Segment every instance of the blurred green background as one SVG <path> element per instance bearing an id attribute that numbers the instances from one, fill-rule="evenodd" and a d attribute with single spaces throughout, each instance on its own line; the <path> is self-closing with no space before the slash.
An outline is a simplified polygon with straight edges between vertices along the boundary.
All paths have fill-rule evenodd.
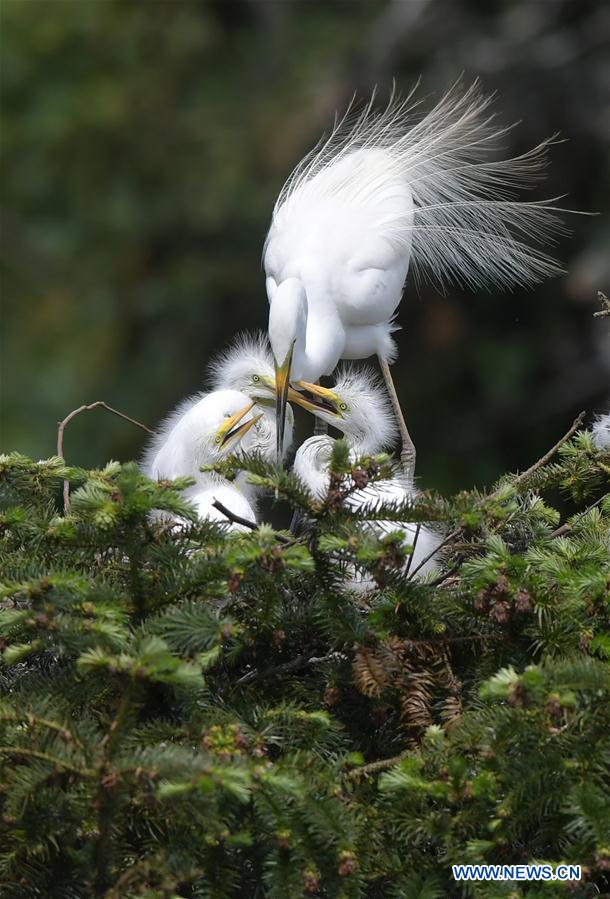
<path id="1" fill-rule="evenodd" d="M 555 131 L 570 140 L 553 148 L 549 177 L 536 196 L 566 195 L 569 208 L 601 212 L 597 217 L 570 217 L 572 232 L 556 248 L 569 273 L 530 292 L 483 294 L 407 289 L 400 311 L 400 358 L 394 372 L 416 444 L 421 483 L 445 490 L 487 484 L 502 471 L 527 466 L 560 436 L 580 409 L 602 411 L 609 406 L 610 319 L 594 319 L 597 288 L 609 291 L 608 154 L 610 57 L 603 47 L 610 33 L 609 5 L 585 0 L 340 2 L 137 0 L 1 0 L 3 389 L 2 394 L 2 449 L 18 449 L 38 459 L 54 452 L 57 420 L 82 403 L 102 399 L 152 426 L 183 397 L 203 387 L 206 361 L 239 330 L 266 327 L 267 304 L 259 259 L 275 196 L 293 167 L 356 91 L 366 97 L 375 83 L 386 93 L 394 76 L 403 93 L 422 75 L 421 94 L 438 96 L 461 72 L 499 94 L 497 108 L 504 122 L 522 121 L 508 136 L 508 150 L 517 154 Z M 66 459 L 88 467 L 136 456 L 142 449 L 142 432 L 102 411 L 77 417 L 66 434 Z"/>

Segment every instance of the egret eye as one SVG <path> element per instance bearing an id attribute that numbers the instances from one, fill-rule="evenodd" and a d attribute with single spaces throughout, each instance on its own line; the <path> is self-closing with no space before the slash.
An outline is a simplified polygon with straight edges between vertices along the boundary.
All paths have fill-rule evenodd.
<path id="1" fill-rule="evenodd" d="M 255 373 L 252 377 L 252 381 L 256 383 L 260 381 L 260 376 L 256 374 Z"/>
<path id="2" fill-rule="evenodd" d="M 348 407 L 346 403 L 343 402 L 339 404 L 339 407 L 341 411 L 347 411 Z"/>
<path id="3" fill-rule="evenodd" d="M 215 442 L 216 444 L 220 444 L 222 439 L 221 436 L 216 436 L 215 438 Z"/>

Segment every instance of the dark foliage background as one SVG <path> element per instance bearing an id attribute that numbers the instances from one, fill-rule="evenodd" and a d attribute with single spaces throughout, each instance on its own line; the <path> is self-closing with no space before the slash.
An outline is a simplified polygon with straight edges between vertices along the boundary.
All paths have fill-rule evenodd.
<path id="1" fill-rule="evenodd" d="M 267 307 L 259 258 L 275 195 L 292 168 L 356 90 L 366 96 L 375 83 L 387 92 L 393 76 L 404 92 L 421 73 L 423 94 L 439 93 L 463 71 L 467 80 L 479 75 L 486 89 L 498 91 L 502 119 L 523 121 L 507 138 L 514 153 L 557 131 L 570 141 L 554 147 L 549 177 L 538 196 L 567 193 L 570 208 L 605 212 L 608 198 L 607 163 L 609 59 L 602 47 L 610 32 L 608 5 L 584 0 L 537 2 L 458 2 L 406 0 L 395 2 L 165 2 L 125 0 L 2 0 L 2 149 L 4 346 L 3 445 L 39 458 L 53 452 L 56 420 L 81 403 L 101 398 L 152 425 L 183 396 L 200 388 L 207 359 L 239 329 L 265 327 Z M 608 401 L 608 319 L 594 321 L 595 290 L 608 287 L 608 218 L 572 218 L 573 234 L 557 248 L 569 274 L 531 292 L 500 296 L 407 291 L 402 307 L 398 383 L 419 451 L 419 472 L 424 484 L 446 490 L 491 482 L 501 471 L 527 465 L 554 441 L 578 409 L 602 410 Z M 88 467 L 135 456 L 141 448 L 141 433 L 101 412 L 76 420 L 65 445 L 68 460 Z"/>

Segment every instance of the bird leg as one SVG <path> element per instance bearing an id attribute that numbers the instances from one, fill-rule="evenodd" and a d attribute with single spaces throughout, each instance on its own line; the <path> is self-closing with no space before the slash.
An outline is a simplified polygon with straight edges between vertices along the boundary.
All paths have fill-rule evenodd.
<path id="1" fill-rule="evenodd" d="M 416 454 L 415 446 L 408 431 L 391 374 L 388 362 L 384 359 L 379 357 L 380 366 L 391 401 L 399 429 L 402 443 L 401 458 L 403 469 L 409 481 L 413 480 L 415 470 Z"/>
<path id="2" fill-rule="evenodd" d="M 328 424 L 317 416 L 314 416 L 314 425 L 313 436 L 319 436 L 328 434 Z M 318 379 L 314 384 L 319 384 L 320 380 Z"/>

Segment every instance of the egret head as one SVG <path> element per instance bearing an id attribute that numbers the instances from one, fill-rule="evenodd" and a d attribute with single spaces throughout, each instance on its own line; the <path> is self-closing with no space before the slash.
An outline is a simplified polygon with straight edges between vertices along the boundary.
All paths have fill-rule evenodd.
<path id="1" fill-rule="evenodd" d="M 202 422 L 207 419 L 208 426 L 201 434 L 201 441 L 206 447 L 211 457 L 222 458 L 234 451 L 240 444 L 249 449 L 252 441 L 252 436 L 244 443 L 246 436 L 262 417 L 262 412 L 256 413 L 254 401 L 244 394 L 233 390 L 219 390 L 209 394 L 203 402 L 208 407 L 203 411 Z"/>
<path id="2" fill-rule="evenodd" d="M 239 334 L 233 344 L 210 363 L 210 380 L 214 390 L 229 389 L 240 391 L 255 400 L 261 406 L 275 406 L 275 379 L 273 359 L 267 337 L 263 332 Z"/>
<path id="3" fill-rule="evenodd" d="M 289 399 L 311 412 L 317 417 L 338 429 L 347 436 L 354 448 L 363 453 L 377 453 L 390 446 L 396 439 L 397 429 L 390 401 L 380 378 L 374 370 L 368 367 L 358 368 L 346 366 L 339 370 L 334 387 L 328 388 L 302 381 L 295 382 L 295 388 L 289 392 Z"/>
<path id="4" fill-rule="evenodd" d="M 288 278 L 278 284 L 272 277 L 267 277 L 267 291 L 270 303 L 269 326 L 269 335 L 274 361 L 276 393 L 277 448 L 278 458 L 282 458 L 289 385 L 292 378 L 304 376 L 301 370 L 307 324 L 307 298 L 302 282 L 296 278 Z"/>
<path id="5" fill-rule="evenodd" d="M 143 462 L 144 469 L 151 477 L 174 478 L 182 476 L 190 476 L 200 480 L 202 466 L 213 464 L 236 450 L 239 445 L 248 450 L 254 427 L 259 423 L 262 413 L 257 413 L 254 402 L 245 394 L 232 390 L 220 390 L 205 394 L 199 394 L 182 402 L 160 425 L 145 452 Z"/>

